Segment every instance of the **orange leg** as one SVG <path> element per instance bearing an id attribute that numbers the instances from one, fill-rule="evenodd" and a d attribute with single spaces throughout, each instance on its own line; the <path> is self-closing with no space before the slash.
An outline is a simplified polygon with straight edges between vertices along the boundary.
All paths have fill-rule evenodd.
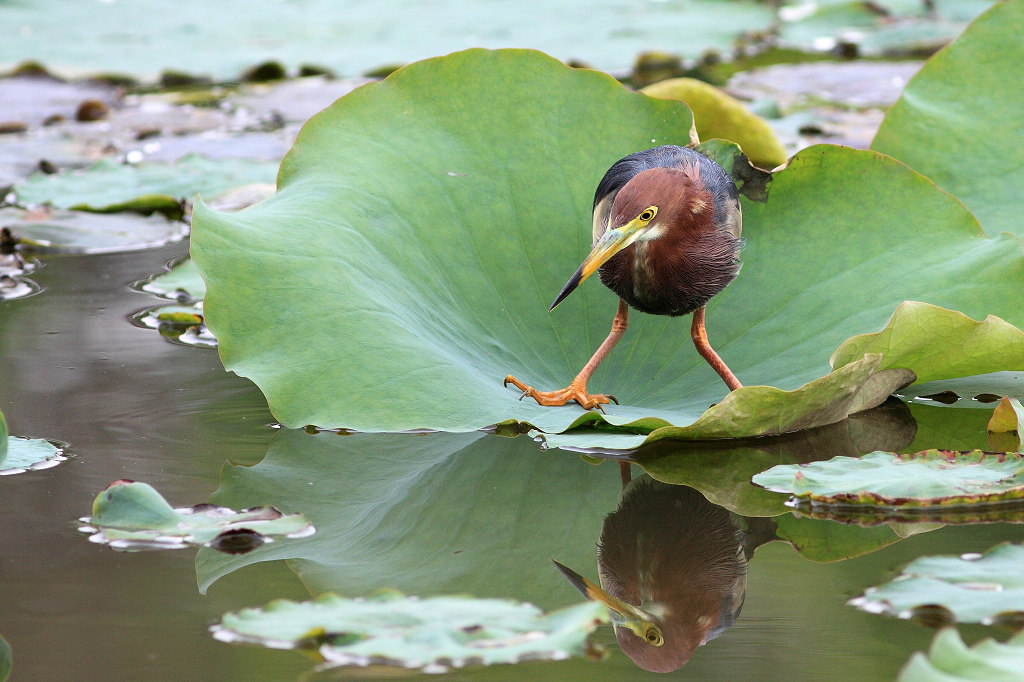
<path id="1" fill-rule="evenodd" d="M 602 404 L 607 404 L 611 401 L 619 402 L 613 396 L 587 393 L 586 384 L 596 369 L 617 343 L 628 327 L 628 305 L 620 299 L 615 317 L 613 319 L 611 331 L 604 341 L 579 373 L 567 387 L 561 390 L 544 392 L 527 385 L 510 375 L 505 378 L 504 385 L 513 384 L 523 392 L 521 398 L 529 396 L 535 399 L 540 405 L 551 406 L 561 406 L 573 400 L 586 409 L 598 409 L 603 412 Z"/>
<path id="2" fill-rule="evenodd" d="M 619 462 L 620 472 L 620 478 L 622 487 L 625 488 L 631 481 L 631 468 L 629 462 L 620 460 Z"/>
<path id="3" fill-rule="evenodd" d="M 705 307 L 702 306 L 693 313 L 691 328 L 691 338 L 698 351 L 719 375 L 732 391 L 743 386 L 725 363 L 711 346 L 708 340 L 705 325 Z"/>

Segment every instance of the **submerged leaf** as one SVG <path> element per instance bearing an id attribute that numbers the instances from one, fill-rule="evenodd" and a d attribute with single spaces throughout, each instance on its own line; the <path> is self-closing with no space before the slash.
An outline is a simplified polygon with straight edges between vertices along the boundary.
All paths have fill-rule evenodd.
<path id="1" fill-rule="evenodd" d="M 988 682 L 1018 682 L 1024 669 L 1024 632 L 1020 632 L 1003 644 L 989 637 L 968 648 L 955 627 L 946 627 L 939 631 L 933 640 L 928 654 L 916 652 L 900 672 L 897 682 L 951 682 L 981 680 Z"/>
<path id="2" fill-rule="evenodd" d="M 220 623 L 210 629 L 220 641 L 257 643 L 274 648 L 302 648 L 315 650 L 331 666 L 356 666 L 387 665 L 438 672 L 470 665 L 489 665 L 534 660 L 559 660 L 588 653 L 587 636 L 600 624 L 608 621 L 603 605 L 589 602 L 545 614 L 532 604 L 457 596 L 444 596 L 419 599 L 391 591 L 364 599 L 347 599 L 328 592 L 314 600 L 300 603 L 284 600 L 273 601 L 262 609 L 248 609 L 225 615 Z"/>
<path id="3" fill-rule="evenodd" d="M 1017 399 L 1004 396 L 994 410 L 988 425 L 988 431 L 1000 433 L 1015 432 L 1019 434 L 1024 434 L 1024 407 Z"/>
<path id="4" fill-rule="evenodd" d="M 91 517 L 82 517 L 80 531 L 92 533 L 89 540 L 125 550 L 154 549 L 173 549 L 193 545 L 204 545 L 235 553 L 252 549 L 276 536 L 299 538 L 313 534 L 315 530 L 301 514 L 285 515 L 272 507 L 247 509 L 240 512 L 207 504 L 175 509 L 149 484 L 122 480 L 113 482 L 94 501 Z M 226 534 L 237 535 L 243 529 L 254 541 L 240 551 L 237 544 L 225 539 Z"/>
<path id="5" fill-rule="evenodd" d="M 891 155 L 933 179 L 941 188 L 963 200 L 991 236 L 1005 230 L 1024 238 L 1024 225 L 1019 218 L 1024 210 L 1024 200 L 1018 188 L 1024 184 L 1024 129 L 1019 123 L 1024 104 L 1024 88 L 1014 87 L 1024 55 L 1024 42 L 1020 38 L 1020 28 L 1024 23 L 1024 1 L 998 2 L 975 20 L 956 41 L 927 61 L 919 73 L 908 83 L 899 101 L 890 108 L 872 144 L 873 149 Z"/>
<path id="6" fill-rule="evenodd" d="M 205 311 L 226 368 L 255 381 L 281 423 L 378 431 L 424 428 L 464 431 L 515 420 L 552 433 L 599 420 L 635 432 L 638 422 L 689 426 L 727 391 L 692 347 L 685 320 L 634 314 L 628 333 L 591 379 L 590 390 L 613 392 L 623 404 L 595 417 L 574 406 L 542 408 L 501 383 L 509 372 L 539 389 L 564 387 L 607 334 L 616 298 L 596 282 L 588 282 L 552 314 L 549 302 L 590 247 L 592 191 L 610 164 L 627 153 L 662 143 L 687 144 L 690 116 L 683 104 L 630 93 L 603 74 L 572 70 L 536 52 L 472 50 L 411 65 L 343 97 L 307 124 L 282 164 L 277 195 L 258 205 L 230 216 L 197 204 L 191 244 L 193 259 L 208 284 Z M 799 393 L 788 399 L 759 383 L 790 391 L 823 375 L 826 353 L 849 336 L 880 325 L 904 299 L 925 299 L 975 315 L 998 314 L 1012 324 L 1024 320 L 1016 298 L 1024 270 L 1021 242 L 1011 238 L 986 239 L 965 207 L 922 176 L 881 154 L 822 145 L 802 151 L 772 178 L 767 203 L 744 203 L 745 266 L 739 278 L 708 305 L 710 341 L 748 386 L 743 420 L 706 420 L 685 437 L 735 437 L 819 425 L 872 405 L 856 396 L 864 389 L 830 376 L 831 388 Z M 884 399 L 884 385 L 862 393 Z M 862 367 L 844 376 L 869 379 Z"/>
<path id="7" fill-rule="evenodd" d="M 675 99 L 685 102 L 692 111 L 699 139 L 719 138 L 737 143 L 755 165 L 770 169 L 784 163 L 787 157 L 786 151 L 767 122 L 750 111 L 738 100 L 712 85 L 694 78 L 674 78 L 649 85 L 640 90 L 648 96 L 666 99 Z"/>
<path id="8" fill-rule="evenodd" d="M 894 580 L 881 586 L 867 589 L 863 595 L 849 602 L 865 611 L 913 619 L 934 606 L 940 607 L 948 621 L 992 624 L 1024 618 L 1024 574 L 1019 570 L 1024 558 L 1024 546 L 1005 543 L 994 548 L 984 555 L 942 556 L 922 557 L 910 563 Z"/>
<path id="9" fill-rule="evenodd" d="M 774 491 L 790 493 L 798 500 L 818 505 L 878 505 L 918 509 L 1018 502 L 1024 499 L 1024 455 L 1014 453 L 962 452 L 939 450 L 930 450 L 911 454 L 874 452 L 859 458 L 837 457 L 824 462 L 815 462 L 803 465 L 780 465 L 754 476 L 753 482 Z"/>

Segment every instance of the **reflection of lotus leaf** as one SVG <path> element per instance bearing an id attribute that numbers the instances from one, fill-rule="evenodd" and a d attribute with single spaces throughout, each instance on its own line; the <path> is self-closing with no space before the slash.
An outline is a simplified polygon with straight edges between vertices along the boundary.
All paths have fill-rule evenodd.
<path id="1" fill-rule="evenodd" d="M 378 431 L 429 427 L 460 432 L 515 419 L 555 433 L 592 418 L 577 407 L 541 408 L 500 384 L 509 372 L 543 389 L 565 385 L 607 333 L 615 298 L 595 282 L 551 314 L 550 300 L 589 247 L 591 192 L 608 165 L 624 154 L 654 144 L 688 141 L 689 114 L 682 104 L 630 93 L 602 74 L 572 70 L 535 52 L 473 50 L 410 65 L 381 82 L 361 87 L 309 121 L 283 162 L 275 197 L 230 216 L 198 205 L 193 226 L 192 255 L 208 286 L 205 311 L 226 368 L 255 380 L 281 423 Z M 708 316 L 712 341 L 744 382 L 792 389 L 823 374 L 825 355 L 852 334 L 879 328 L 904 299 L 926 300 L 980 318 L 993 313 L 1015 325 L 1024 319 L 1016 298 L 1024 271 L 1021 242 L 1006 236 L 987 240 L 963 205 L 902 164 L 872 152 L 820 145 L 803 151 L 771 180 L 767 204 L 744 203 L 745 266 L 738 280 L 713 301 Z M 625 404 L 601 419 L 619 426 L 654 417 L 679 426 L 690 424 L 725 394 L 720 382 L 692 348 L 683 321 L 635 314 L 626 337 L 592 379 L 592 390 L 611 390 Z M 773 407 L 780 414 L 818 409 L 816 402 Z M 755 435 L 762 426 L 739 423 L 727 435 Z"/>
<path id="2" fill-rule="evenodd" d="M 588 602 L 543 615 L 534 605 L 494 599 L 447 596 L 418 599 L 387 591 L 367 599 L 345 599 L 329 592 L 308 602 L 274 601 L 262 609 L 248 609 L 224 615 L 221 623 L 211 629 L 218 640 L 260 643 L 276 648 L 299 647 L 315 649 L 331 665 L 389 665 L 410 668 L 427 668 L 436 673 L 451 667 L 519 662 L 525 660 L 560 660 L 588 652 L 587 637 L 599 624 L 608 621 L 602 605 Z"/>

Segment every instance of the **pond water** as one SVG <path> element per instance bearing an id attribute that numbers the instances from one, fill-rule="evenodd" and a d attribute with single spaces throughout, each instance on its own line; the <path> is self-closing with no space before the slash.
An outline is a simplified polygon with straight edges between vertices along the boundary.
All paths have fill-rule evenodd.
<path id="1" fill-rule="evenodd" d="M 187 252 L 186 242 L 155 249 L 107 255 L 48 257 L 32 277 L 43 289 L 36 296 L 0 303 L 0 405 L 13 434 L 66 440 L 70 459 L 51 469 L 0 478 L 0 633 L 13 647 L 14 679 L 294 679 L 306 677 L 313 664 L 298 653 L 219 643 L 207 631 L 224 613 L 281 598 L 302 600 L 328 589 L 356 597 L 387 586 L 422 596 L 460 592 L 530 601 L 547 610 L 579 602 L 580 597 L 550 562 L 551 557 L 596 580 L 596 545 L 604 516 L 615 509 L 620 489 L 619 467 L 612 461 L 596 466 L 565 450 L 541 451 L 532 440 L 483 434 L 369 435 L 310 434 L 277 430 L 260 392 L 248 381 L 223 371 L 215 351 L 177 345 L 127 322 L 132 313 L 160 301 L 129 286 Z M 689 663 L 670 677 L 685 679 L 817 679 L 838 674 L 847 679 L 891 679 L 914 651 L 926 649 L 934 632 L 918 623 L 863 613 L 844 602 L 893 577 L 901 566 L 922 554 L 984 552 L 1002 541 L 1021 539 L 1020 525 L 998 524 L 903 528 L 910 537 L 848 560 L 824 563 L 807 560 L 784 541 L 764 541 L 750 557 L 744 607 L 734 626 L 696 651 Z M 122 477 L 150 483 L 177 507 L 209 501 L 234 506 L 274 504 L 284 511 L 305 511 L 319 529 L 313 538 L 270 544 L 248 555 L 230 556 L 195 549 L 125 553 L 92 543 L 75 527 L 101 489 Z M 610 653 L 601 663 L 583 660 L 465 669 L 431 679 L 637 679 L 661 677 L 641 671 L 619 650 L 609 625 L 595 637 Z M 896 436 L 906 447 L 986 447 L 982 411 L 913 405 L 919 426 Z M 849 442 L 825 434 L 814 440 L 814 460 L 849 450 Z M 969 644 L 992 632 L 968 625 L 960 630 Z M 366 670 L 331 672 L 336 677 L 365 677 Z M 821 519 L 822 533 L 840 525 Z"/>

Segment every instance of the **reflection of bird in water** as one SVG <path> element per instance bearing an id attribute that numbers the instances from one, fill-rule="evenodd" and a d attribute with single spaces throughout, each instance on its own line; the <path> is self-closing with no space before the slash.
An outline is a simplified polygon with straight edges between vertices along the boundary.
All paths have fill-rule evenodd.
<path id="1" fill-rule="evenodd" d="M 693 313 L 690 335 L 697 349 L 732 390 L 742 385 L 709 344 L 705 328 L 705 304 L 735 278 L 739 271 L 741 216 L 737 189 L 732 179 L 718 164 L 698 152 L 679 146 L 663 146 L 627 155 L 609 169 L 596 190 L 593 211 L 593 249 L 556 297 L 552 310 L 584 280 L 599 268 L 601 281 L 621 298 L 609 335 L 567 388 L 555 391 L 538 391 L 510 375 L 505 379 L 542 405 L 563 405 L 573 400 L 587 409 L 597 408 L 615 398 L 607 395 L 587 393 L 586 382 L 626 331 L 629 307 L 651 314 L 677 316 Z"/>
<path id="2" fill-rule="evenodd" d="M 728 511 L 707 501 L 699 492 L 691 488 L 660 483 L 645 475 L 633 481 L 624 489 L 617 509 L 606 517 L 600 538 L 598 560 L 601 588 L 556 561 L 556 565 L 581 593 L 608 606 L 620 648 L 643 669 L 667 673 L 687 663 L 697 647 L 716 637 L 733 624 L 743 604 L 746 584 L 746 560 L 743 531 Z"/>

